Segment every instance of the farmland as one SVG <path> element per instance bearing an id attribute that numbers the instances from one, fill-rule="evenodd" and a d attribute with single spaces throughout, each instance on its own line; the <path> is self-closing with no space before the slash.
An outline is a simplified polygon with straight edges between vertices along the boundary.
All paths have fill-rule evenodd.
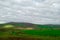
<path id="1" fill-rule="evenodd" d="M 60 40 L 60 30 L 25 30 L 13 29 L 6 29 L 2 30 L 1 28 L 0 34 L 0 38 L 3 40 L 4 37 L 5 39 L 9 40 L 9 38 L 13 38 L 10 40 L 14 39 L 12 40 L 17 39 L 15 40 L 20 39 L 18 40 L 22 39 L 21 40 L 27 39 L 26 40 L 30 39 L 33 40 L 31 39 L 36 40 L 34 39 L 39 40 Z"/>
<path id="2" fill-rule="evenodd" d="M 11 22 L 13 23 L 0 24 L 0 40 L 60 40 L 60 25 L 40 25 L 28 23 L 19 23 Z"/>

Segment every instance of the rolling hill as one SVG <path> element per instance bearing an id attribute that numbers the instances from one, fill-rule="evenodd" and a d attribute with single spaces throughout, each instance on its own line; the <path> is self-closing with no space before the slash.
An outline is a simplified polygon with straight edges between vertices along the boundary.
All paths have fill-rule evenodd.
<path id="1" fill-rule="evenodd" d="M 41 25 L 42 24 L 38 25 L 40 24 L 35 24 L 22 22 L 8 22 L 10 23 L 0 24 L 0 27 L 3 27 L 5 25 L 12 25 L 16 27 L 28 27 L 39 28 L 60 28 L 60 25 L 55 25 L 51 24 Z"/>

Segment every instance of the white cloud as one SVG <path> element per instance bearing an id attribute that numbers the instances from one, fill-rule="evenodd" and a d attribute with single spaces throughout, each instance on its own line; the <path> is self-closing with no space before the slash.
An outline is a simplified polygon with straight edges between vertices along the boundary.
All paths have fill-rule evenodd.
<path id="1" fill-rule="evenodd" d="M 59 19 L 60 15 L 60 10 L 59 12 L 60 8 L 59 4 L 60 6 L 60 1 L 58 0 L 0 0 L 0 21 L 10 22 L 11 21 L 24 22 L 29 22 L 39 24 L 60 24 L 60 17 Z"/>
<path id="2" fill-rule="evenodd" d="M 0 21 L 0 24 L 5 24 L 7 22 Z"/>

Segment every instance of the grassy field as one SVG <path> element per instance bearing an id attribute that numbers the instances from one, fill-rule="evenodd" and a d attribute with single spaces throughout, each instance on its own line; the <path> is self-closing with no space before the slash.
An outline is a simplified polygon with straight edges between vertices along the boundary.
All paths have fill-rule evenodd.
<path id="1" fill-rule="evenodd" d="M 13 29 L 0 29 L 0 39 L 3 40 L 60 40 L 60 30 L 25 30 Z"/>

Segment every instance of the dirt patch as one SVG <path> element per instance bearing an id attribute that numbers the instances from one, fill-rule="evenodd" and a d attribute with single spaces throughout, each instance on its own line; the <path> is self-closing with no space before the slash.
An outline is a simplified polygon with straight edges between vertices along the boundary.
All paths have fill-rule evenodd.
<path id="1" fill-rule="evenodd" d="M 15 37 L 10 37 L 6 38 L 0 38 L 0 40 L 41 40 L 43 39 L 37 38 L 27 38 Z"/>

